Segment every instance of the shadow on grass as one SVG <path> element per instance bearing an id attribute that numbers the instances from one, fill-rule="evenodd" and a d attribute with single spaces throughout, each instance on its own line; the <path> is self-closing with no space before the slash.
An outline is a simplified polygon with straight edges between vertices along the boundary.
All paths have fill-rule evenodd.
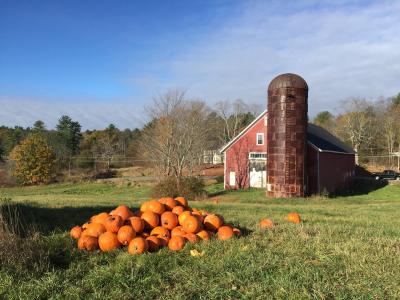
<path id="1" fill-rule="evenodd" d="M 359 178 L 356 178 L 354 181 L 352 186 L 346 189 L 342 190 L 341 190 L 329 196 L 331 198 L 347 196 L 365 195 L 382 188 L 388 185 L 388 181 L 384 180 L 375 180 L 374 178 L 370 177 L 363 177 Z"/>
<path id="2" fill-rule="evenodd" d="M 16 214 L 18 217 L 19 229 L 18 231 L 22 237 L 33 230 L 37 231 L 43 234 L 48 234 L 54 231 L 60 230 L 61 231 L 68 231 L 74 226 L 83 224 L 89 220 L 91 216 L 103 212 L 109 212 L 115 208 L 115 206 L 77 207 L 50 208 L 37 206 L 33 204 L 25 203 L 18 203 L 8 202 L 7 207 L 3 206 L 1 208 L 3 217 L 7 218 L 9 222 L 15 222 Z M 135 210 L 138 208 L 132 208 Z"/>

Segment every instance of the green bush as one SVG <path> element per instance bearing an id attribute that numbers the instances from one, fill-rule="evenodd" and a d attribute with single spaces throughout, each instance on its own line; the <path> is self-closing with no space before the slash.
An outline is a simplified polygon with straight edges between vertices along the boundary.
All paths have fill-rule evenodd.
<path id="1" fill-rule="evenodd" d="M 182 196 L 189 200 L 195 200 L 204 197 L 206 193 L 204 189 L 205 185 L 202 179 L 195 177 L 186 177 L 181 179 L 178 184 L 177 179 L 171 176 L 158 182 L 153 188 L 152 192 L 152 196 L 157 198 L 164 197 L 173 197 Z"/>

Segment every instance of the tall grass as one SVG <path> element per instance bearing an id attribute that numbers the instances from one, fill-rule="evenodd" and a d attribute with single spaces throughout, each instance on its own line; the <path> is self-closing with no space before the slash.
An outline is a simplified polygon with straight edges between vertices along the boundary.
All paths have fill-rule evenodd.
<path id="1" fill-rule="evenodd" d="M 6 198 L 2 198 L 0 201 L 0 267 L 9 271 L 21 273 L 25 273 L 30 271 L 39 272 L 48 268 L 49 264 L 48 255 L 44 249 L 43 245 L 43 241 L 39 233 L 31 228 L 27 229 L 24 225 L 18 210 L 18 206 L 14 205 L 10 199 Z"/>

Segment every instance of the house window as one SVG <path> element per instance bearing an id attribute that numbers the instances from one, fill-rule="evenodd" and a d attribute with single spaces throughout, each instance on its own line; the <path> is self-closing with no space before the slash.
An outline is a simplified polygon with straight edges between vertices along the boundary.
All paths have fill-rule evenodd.
<path id="1" fill-rule="evenodd" d="M 231 187 L 235 187 L 236 185 L 236 179 L 235 172 L 230 172 L 229 180 L 229 184 Z"/>
<path id="2" fill-rule="evenodd" d="M 264 133 L 257 133 L 257 145 L 264 145 Z"/>
<path id="3" fill-rule="evenodd" d="M 250 159 L 261 160 L 265 160 L 267 155 L 267 153 L 265 152 L 251 152 L 249 153 L 249 157 Z"/>

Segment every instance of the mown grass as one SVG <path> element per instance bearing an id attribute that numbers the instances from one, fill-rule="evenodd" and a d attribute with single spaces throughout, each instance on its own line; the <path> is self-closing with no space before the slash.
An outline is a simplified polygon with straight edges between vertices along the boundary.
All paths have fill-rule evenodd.
<path id="1" fill-rule="evenodd" d="M 189 246 L 179 253 L 172 253 L 164 249 L 157 253 L 131 257 L 124 249 L 108 254 L 98 252 L 88 253 L 77 251 L 74 243 L 66 233 L 72 225 L 83 223 L 91 214 L 110 209 L 121 202 L 135 208 L 147 197 L 150 188 L 136 187 L 118 187 L 107 184 L 88 184 L 70 185 L 64 184 L 42 187 L 0 189 L 0 196 L 12 198 L 29 226 L 33 226 L 42 232 L 50 262 L 45 272 L 33 270 L 27 274 L 13 272 L 8 267 L 0 270 L 0 298 L 27 299 L 55 298 L 160 299 L 235 299 L 239 298 L 256 299 L 393 299 L 400 298 L 399 280 L 400 276 L 400 186 L 387 186 L 364 195 L 331 198 L 287 199 L 267 199 L 262 189 L 218 194 L 220 185 L 208 188 L 219 200 L 217 204 L 211 200 L 192 202 L 192 206 L 223 214 L 226 220 L 245 228 L 246 236 L 225 242 L 215 241 Z M 258 221 L 265 217 L 272 218 L 278 225 L 275 230 L 262 232 L 257 227 Z M 289 224 L 283 219 L 289 211 L 298 211 L 305 220 L 301 225 Z M 206 252 L 203 257 L 192 257 L 188 251 L 193 248 Z"/>

